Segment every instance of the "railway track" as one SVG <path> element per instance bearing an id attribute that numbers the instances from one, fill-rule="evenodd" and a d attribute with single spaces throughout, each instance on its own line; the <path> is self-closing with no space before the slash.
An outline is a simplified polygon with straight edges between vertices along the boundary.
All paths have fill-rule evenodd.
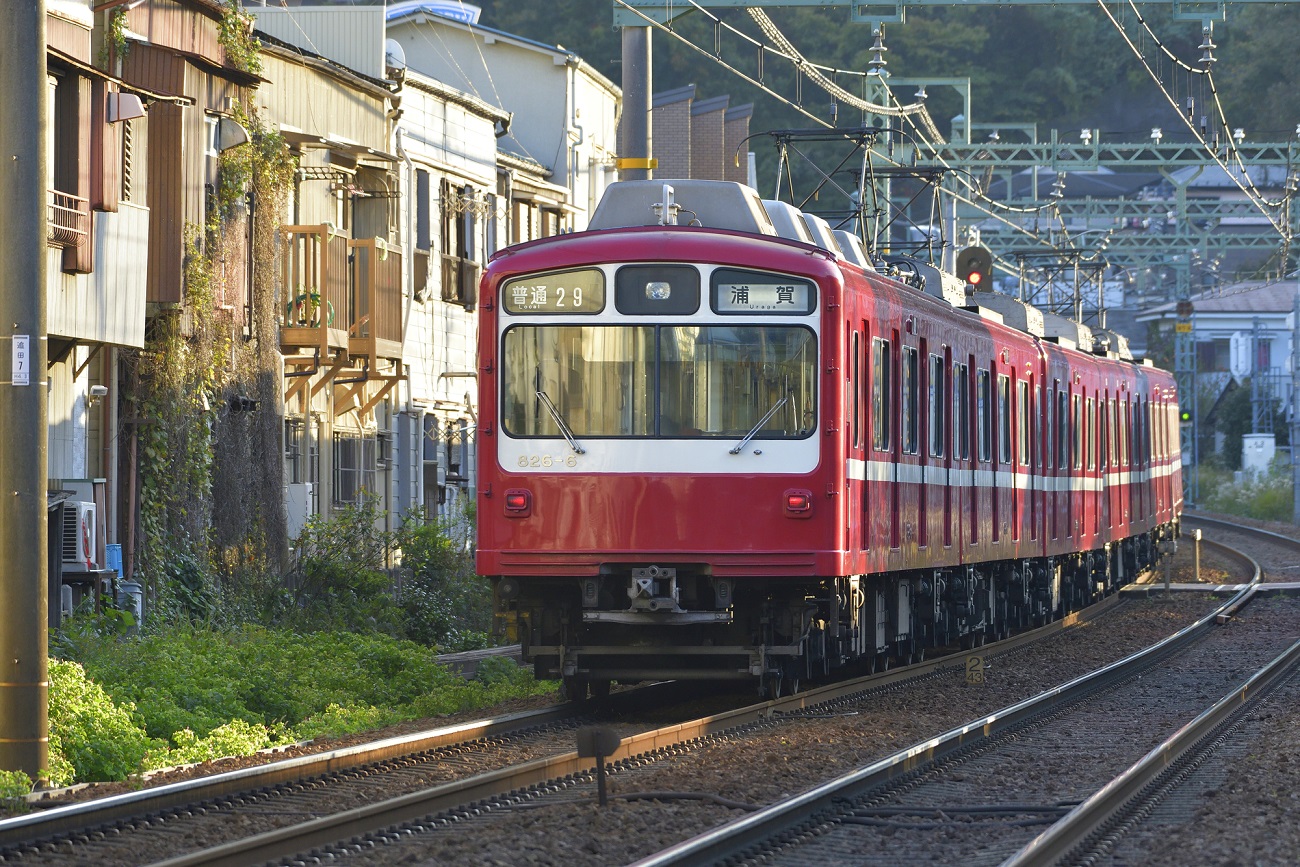
<path id="1" fill-rule="evenodd" d="M 442 813 L 455 814 L 457 808 L 509 792 L 559 790 L 590 783 L 594 762 L 572 749 L 578 727 L 631 716 L 643 721 L 655 718 L 649 709 L 681 700 L 666 698 L 667 684 L 615 695 L 614 708 L 596 716 L 569 705 L 374 744 L 68 806 L 0 822 L 0 857 L 19 863 L 89 863 L 246 864 L 273 860 L 379 828 Z M 636 763 L 717 735 L 762 725 L 775 718 L 862 697 L 953 668 L 952 659 L 938 659 L 911 667 L 668 726 L 612 726 L 623 742 L 611 759 Z M 1048 638 L 1081 619 L 1099 617 L 1120 603 L 1113 597 L 1059 622 L 999 644 L 1002 653 Z"/>
<path id="2" fill-rule="evenodd" d="M 893 864 L 908 858 L 945 863 L 1053 865 L 1072 853 L 1082 863 L 1115 845 L 1115 829 L 1137 822 L 1178 775 L 1204 758 L 1217 730 L 1238 724 L 1252 703 L 1300 671 L 1300 641 L 1295 641 L 1297 605 L 1268 617 L 1242 620 L 1229 632 L 1218 626 L 1258 590 L 1252 585 L 1214 613 L 1162 643 L 1067 684 L 938 736 L 803 794 L 638 862 L 638 867 L 707 864 L 836 864 L 851 856 L 855 864 Z M 1219 700 L 1204 706 L 1207 679 L 1220 687 Z"/>
<path id="3" fill-rule="evenodd" d="M 341 768 L 371 765 L 380 760 L 360 749 L 314 760 L 317 764 L 266 771 L 290 776 L 292 781 L 270 782 L 258 768 L 203 783 L 206 787 L 160 795 L 140 791 L 104 809 L 80 805 L 52 825 L 50 813 L 26 817 L 26 828 L 0 821 L 0 852 L 17 863 L 114 863 L 114 858 L 99 856 L 99 837 L 134 841 L 138 834 L 158 833 L 169 840 L 169 857 L 132 858 L 119 863 L 209 864 L 290 863 L 296 854 L 314 850 L 321 856 L 364 858 L 373 847 L 416 841 L 422 835 L 434 838 L 435 850 L 440 829 L 456 823 L 456 838 L 474 840 L 467 828 L 549 810 L 551 804 L 590 809 L 594 792 L 594 761 L 571 750 L 575 728 L 594 720 L 574 718 L 571 706 L 520 719 L 498 721 L 505 729 L 548 725 L 551 717 L 565 718 L 543 757 L 521 762 L 501 761 L 513 767 L 476 773 L 391 797 L 387 784 L 373 786 L 348 809 L 324 811 L 301 798 L 334 785 L 320 775 Z M 883 696 L 960 674 L 964 659 L 941 659 L 856 682 L 825 687 L 792 697 L 648 731 L 615 730 L 624 740 L 610 758 L 619 804 L 691 800 L 691 793 L 669 792 L 656 799 L 653 790 L 631 791 L 636 774 L 670 761 L 673 754 L 694 755 L 748 737 L 764 737 L 791 724 L 813 725 L 818 717 L 862 714 Z M 185 814 L 215 812 L 239 816 L 240 833 L 219 840 L 197 835 L 189 850 L 177 844 L 190 820 Z M 430 746 L 418 740 L 385 746 L 396 764 L 421 761 L 404 757 L 468 740 L 489 740 L 497 735 L 490 725 L 460 727 L 460 734 L 442 733 L 448 744 Z M 990 660 L 1009 658 L 1062 632 L 1061 623 L 982 650 Z M 1087 626 L 1126 608 L 1113 599 L 1071 617 L 1067 623 Z M 647 849 L 646 853 L 692 835 L 690 823 L 668 823 L 672 837 Z M 735 807 L 714 804 L 704 827 L 724 821 Z M 349 774 L 381 781 L 385 774 L 352 770 Z M 481 863 L 482 850 L 465 855 L 459 863 Z M 598 854 L 591 863 L 617 863 Z M 139 855 L 138 844 L 126 841 L 127 850 Z"/>

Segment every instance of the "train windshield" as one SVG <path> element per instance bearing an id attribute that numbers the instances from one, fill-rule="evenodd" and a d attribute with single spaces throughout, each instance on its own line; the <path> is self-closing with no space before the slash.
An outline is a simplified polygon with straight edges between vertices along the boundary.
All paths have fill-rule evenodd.
<path id="1" fill-rule="evenodd" d="M 816 338 L 811 328 L 795 325 L 654 325 L 625 326 L 587 325 L 519 325 L 505 332 L 501 368 L 504 430 L 516 437 L 559 437 L 565 425 L 576 438 L 611 437 L 700 438 L 740 438 L 752 432 L 755 439 L 798 439 L 812 434 L 815 417 Z"/>

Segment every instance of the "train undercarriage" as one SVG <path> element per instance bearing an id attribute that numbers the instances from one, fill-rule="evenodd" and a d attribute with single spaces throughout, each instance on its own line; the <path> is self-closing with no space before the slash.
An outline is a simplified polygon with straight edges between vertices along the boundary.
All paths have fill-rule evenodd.
<path id="1" fill-rule="evenodd" d="M 920 662 L 932 648 L 969 649 L 1060 618 L 1100 600 L 1157 563 L 1163 542 L 1176 536 L 1176 527 L 1166 527 L 1091 551 L 1071 555 L 882 574 L 803 578 L 715 578 L 700 563 L 613 564 L 599 576 L 576 579 L 497 579 L 497 612 L 504 634 L 521 642 L 523 659 L 540 679 L 561 679 L 568 699 L 607 694 L 611 683 L 666 679 L 749 679 L 769 698 L 798 690 L 803 683 L 838 672 L 870 673 L 893 665 Z"/>

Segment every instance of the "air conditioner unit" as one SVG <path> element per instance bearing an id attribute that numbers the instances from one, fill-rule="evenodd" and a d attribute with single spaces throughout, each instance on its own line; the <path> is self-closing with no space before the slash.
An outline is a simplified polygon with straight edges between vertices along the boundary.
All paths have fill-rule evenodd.
<path id="1" fill-rule="evenodd" d="M 63 506 L 63 521 L 61 531 L 62 569 L 64 573 L 83 573 L 99 570 L 100 566 L 96 559 L 97 544 L 96 517 L 96 507 L 93 502 L 77 501 L 66 501 Z"/>

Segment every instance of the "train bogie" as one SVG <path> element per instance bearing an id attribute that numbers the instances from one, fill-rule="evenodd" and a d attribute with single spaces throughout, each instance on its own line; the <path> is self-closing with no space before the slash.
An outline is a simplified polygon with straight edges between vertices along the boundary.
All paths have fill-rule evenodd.
<path id="1" fill-rule="evenodd" d="M 662 677 L 751 678 L 771 693 L 842 667 L 870 667 L 919 659 L 931 646 L 974 645 L 1084 606 L 1155 560 L 1158 541 L 1176 532 L 1181 502 L 1174 383 L 1168 373 L 1031 326 L 1029 312 L 986 298 L 955 308 L 949 295 L 882 276 L 832 249 L 780 236 L 754 192 L 736 184 L 620 183 L 588 232 L 511 247 L 496 257 L 483 278 L 480 329 L 479 571 L 495 579 L 499 617 L 520 640 L 539 677 L 563 677 L 574 695 L 619 681 Z M 678 208 L 705 225 L 675 225 Z"/>

